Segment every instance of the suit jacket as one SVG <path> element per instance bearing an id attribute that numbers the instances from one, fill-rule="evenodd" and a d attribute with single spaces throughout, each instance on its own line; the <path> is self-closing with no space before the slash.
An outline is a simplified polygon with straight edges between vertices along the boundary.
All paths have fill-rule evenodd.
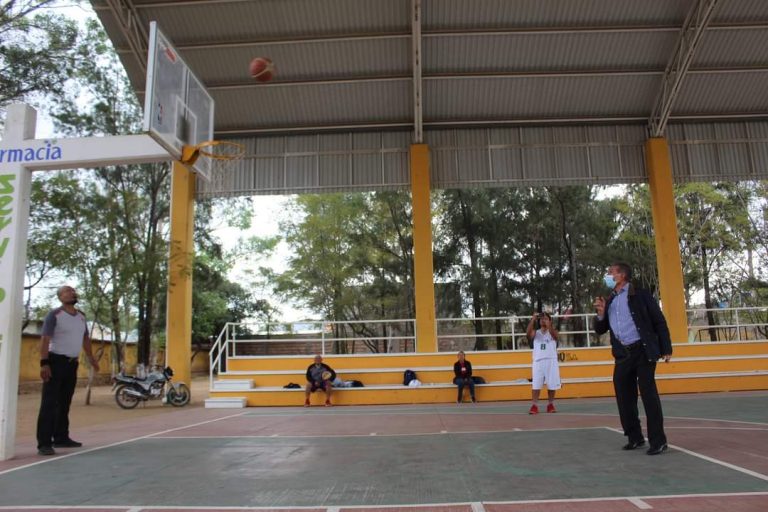
<path id="1" fill-rule="evenodd" d="M 672 355 L 672 346 L 668 326 L 656 299 L 646 290 L 636 288 L 630 283 L 628 293 L 628 306 L 634 322 L 640 334 L 644 349 L 649 361 L 656 361 L 663 355 Z M 594 319 L 594 329 L 598 334 L 602 334 L 610 330 L 610 339 L 614 358 L 620 359 L 626 357 L 626 352 L 621 343 L 617 340 L 611 327 L 608 313 L 609 307 L 615 296 L 613 293 L 606 303 L 603 320 Z"/>

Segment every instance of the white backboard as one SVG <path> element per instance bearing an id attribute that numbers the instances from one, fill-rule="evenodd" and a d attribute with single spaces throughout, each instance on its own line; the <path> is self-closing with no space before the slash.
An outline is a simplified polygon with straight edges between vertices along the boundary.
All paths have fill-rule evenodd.
<path id="1" fill-rule="evenodd" d="M 176 159 L 180 159 L 183 146 L 196 144 L 213 139 L 214 102 L 203 84 L 191 71 L 171 42 L 159 29 L 156 22 L 152 21 L 150 25 L 150 32 L 144 114 L 144 129 Z M 210 177 L 210 159 L 200 158 L 192 168 L 206 178 Z"/>

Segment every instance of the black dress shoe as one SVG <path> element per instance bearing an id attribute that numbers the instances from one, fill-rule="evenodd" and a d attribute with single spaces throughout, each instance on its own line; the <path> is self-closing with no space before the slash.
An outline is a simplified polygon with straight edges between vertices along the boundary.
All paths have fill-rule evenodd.
<path id="1" fill-rule="evenodd" d="M 646 453 L 649 455 L 656 455 L 661 454 L 666 451 L 667 451 L 668 447 L 667 443 L 659 446 L 654 448 L 654 447 L 649 448 Z"/>
<path id="2" fill-rule="evenodd" d="M 633 450 L 644 445 L 646 440 L 642 439 L 641 440 L 635 441 L 630 441 L 625 445 L 621 448 L 624 450 Z"/>
<path id="3" fill-rule="evenodd" d="M 67 439 L 62 441 L 55 441 L 53 444 L 54 447 L 59 448 L 72 448 L 83 447 L 82 443 L 75 441 L 71 439 Z"/>
<path id="4" fill-rule="evenodd" d="M 39 455 L 48 456 L 55 455 L 56 453 L 52 446 L 42 446 L 38 448 L 38 453 Z"/>

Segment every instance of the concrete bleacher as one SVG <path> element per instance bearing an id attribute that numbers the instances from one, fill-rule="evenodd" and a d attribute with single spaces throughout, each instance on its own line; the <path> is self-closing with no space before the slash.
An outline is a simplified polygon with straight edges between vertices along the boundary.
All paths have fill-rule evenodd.
<path id="1" fill-rule="evenodd" d="M 456 399 L 456 387 L 452 384 L 455 353 L 407 353 L 405 354 L 327 355 L 323 360 L 334 368 L 342 380 L 360 380 L 365 386 L 361 388 L 339 388 L 334 390 L 333 401 L 335 405 L 431 403 L 453 403 Z M 768 389 L 768 342 L 727 342 L 723 343 L 687 343 L 675 345 L 673 361 L 657 366 L 657 382 L 662 393 L 680 393 Z M 222 406 L 220 399 L 242 399 L 232 403 L 244 403 L 248 406 L 301 406 L 303 401 L 306 368 L 312 361 L 312 356 L 239 356 L 227 358 L 226 369 L 214 381 L 206 407 Z M 530 350 L 467 352 L 467 359 L 473 363 L 474 375 L 481 376 L 488 382 L 477 387 L 478 401 L 524 400 L 530 397 Z M 560 365 L 563 387 L 557 394 L 562 398 L 613 396 L 612 378 L 613 360 L 608 347 L 568 348 L 560 350 Z M 407 387 L 402 384 L 403 372 L 407 369 L 414 370 L 423 384 L 419 387 Z M 321 405 L 325 399 L 323 393 L 314 393 L 312 405 Z M 286 389 L 282 387 L 291 382 L 299 384 L 302 389 Z"/>

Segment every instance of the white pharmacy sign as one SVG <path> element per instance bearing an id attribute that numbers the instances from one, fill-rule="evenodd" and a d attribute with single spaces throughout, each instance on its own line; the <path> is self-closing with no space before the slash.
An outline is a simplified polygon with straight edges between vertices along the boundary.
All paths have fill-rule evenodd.
<path id="1" fill-rule="evenodd" d="M 148 135 L 54 139 L 35 139 L 36 111 L 27 105 L 17 104 L 8 106 L 4 134 L 0 144 L 0 460 L 7 460 L 14 455 L 15 431 L 23 306 L 23 297 L 32 171 L 83 168 L 167 161 L 171 159 L 167 151 Z"/>

